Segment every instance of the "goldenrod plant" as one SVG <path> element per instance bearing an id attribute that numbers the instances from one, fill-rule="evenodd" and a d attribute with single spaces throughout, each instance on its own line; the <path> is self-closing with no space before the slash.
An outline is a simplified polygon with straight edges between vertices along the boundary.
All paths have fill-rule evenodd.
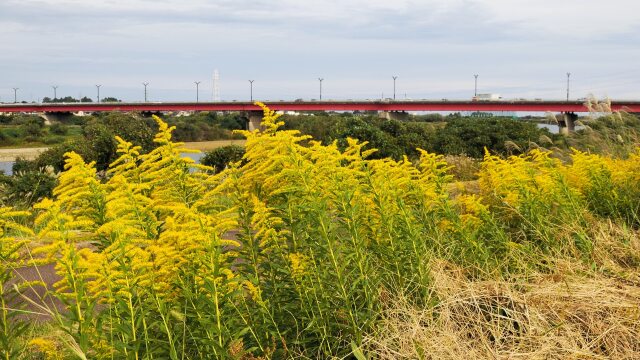
<path id="1" fill-rule="evenodd" d="M 22 261 L 20 252 L 27 242 L 25 237 L 34 234 L 30 229 L 20 224 L 19 219 L 31 215 L 26 211 L 18 211 L 8 207 L 0 207 L 0 358 L 4 360 L 18 359 L 23 351 L 19 346 L 18 338 L 27 330 L 27 323 L 17 317 L 20 313 L 19 293 L 11 285 L 14 276 L 13 269 L 21 265 Z"/>

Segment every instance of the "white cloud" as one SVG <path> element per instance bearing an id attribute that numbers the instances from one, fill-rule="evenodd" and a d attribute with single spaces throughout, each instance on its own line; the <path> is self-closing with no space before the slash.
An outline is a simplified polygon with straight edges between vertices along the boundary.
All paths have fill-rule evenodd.
<path id="1" fill-rule="evenodd" d="M 638 25 L 640 21 L 640 3 L 635 0 L 609 0 L 605 2 L 593 0 L 469 0 L 483 7 L 491 22 L 506 28 L 516 28 L 520 33 L 533 32 L 544 35 L 548 34 L 587 38 L 598 38 L 610 35 L 623 34 L 638 30 Z"/>
<path id="2" fill-rule="evenodd" d="M 405 87 L 414 97 L 467 95 L 470 75 L 479 71 L 487 88 L 519 94 L 561 94 L 563 73 L 569 71 L 575 72 L 576 90 L 634 94 L 633 81 L 640 81 L 640 74 L 632 72 L 640 55 L 639 6 L 634 1 L 611 0 L 604 4 L 591 0 L 322 0 L 318 1 L 280 0 L 0 0 L 0 95 L 12 86 L 33 87 L 48 94 L 51 81 L 76 88 L 99 81 L 126 93 L 126 88 L 137 89 L 141 80 L 165 88 L 167 98 L 174 83 L 176 97 L 182 96 L 193 80 L 209 78 L 214 67 L 218 67 L 225 82 L 225 89 L 239 96 L 245 92 L 246 77 L 260 78 L 261 91 L 271 91 L 275 97 L 307 91 L 314 93 L 313 79 L 321 75 L 327 78 L 326 86 L 338 97 L 372 96 L 387 87 L 390 74 L 399 73 Z M 602 74 L 601 78 L 589 77 L 595 73 Z"/>

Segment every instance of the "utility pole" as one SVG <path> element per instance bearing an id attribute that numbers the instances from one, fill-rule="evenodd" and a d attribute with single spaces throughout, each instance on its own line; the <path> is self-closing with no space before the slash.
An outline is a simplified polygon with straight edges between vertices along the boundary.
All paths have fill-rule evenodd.
<path id="1" fill-rule="evenodd" d="M 253 102 L 252 90 L 253 88 L 253 82 L 256 80 L 248 80 L 250 83 L 250 101 Z"/>
<path id="2" fill-rule="evenodd" d="M 196 86 L 196 101 L 198 104 L 199 100 L 199 84 L 202 82 L 200 81 L 194 81 L 194 83 Z"/>
<path id="3" fill-rule="evenodd" d="M 569 101 L 570 87 L 570 77 L 571 73 L 569 72 L 567 72 L 567 93 L 566 100 Z"/>
<path id="4" fill-rule="evenodd" d="M 399 76 L 392 76 L 393 80 L 393 100 L 396 100 L 396 81 L 398 77 Z"/>
<path id="5" fill-rule="evenodd" d="M 95 85 L 97 89 L 97 102 L 100 103 L 100 87 L 103 85 L 98 84 L 96 85 Z"/>
<path id="6" fill-rule="evenodd" d="M 474 76 L 475 80 L 474 91 L 474 97 L 477 97 L 477 88 L 478 76 L 480 75 L 476 74 Z"/>
<path id="7" fill-rule="evenodd" d="M 57 98 L 57 88 L 60 86 L 55 85 L 53 86 L 52 87 L 54 91 L 54 100 L 58 99 Z"/>
<path id="8" fill-rule="evenodd" d="M 321 78 L 318 78 L 319 82 L 319 100 L 322 100 L 322 81 L 325 79 Z"/>
<path id="9" fill-rule="evenodd" d="M 147 102 L 147 86 L 150 84 L 147 82 L 143 82 L 142 84 L 144 87 L 144 102 Z"/>
<path id="10" fill-rule="evenodd" d="M 17 103 L 17 90 L 19 90 L 19 88 L 13 88 L 14 92 L 14 103 Z"/>

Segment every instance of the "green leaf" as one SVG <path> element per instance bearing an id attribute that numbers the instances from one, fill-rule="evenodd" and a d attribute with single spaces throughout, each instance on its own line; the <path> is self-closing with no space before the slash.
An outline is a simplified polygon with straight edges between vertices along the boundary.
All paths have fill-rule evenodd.
<path id="1" fill-rule="evenodd" d="M 352 353 L 357 359 L 358 360 L 366 360 L 368 359 L 362 351 L 358 345 L 357 345 L 352 341 L 351 343 Z"/>

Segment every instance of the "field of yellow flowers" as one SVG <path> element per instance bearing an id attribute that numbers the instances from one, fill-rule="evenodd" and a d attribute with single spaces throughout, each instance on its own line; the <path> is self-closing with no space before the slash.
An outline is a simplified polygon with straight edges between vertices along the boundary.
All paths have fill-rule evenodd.
<path id="1" fill-rule="evenodd" d="M 321 144 L 294 131 L 281 131 L 277 115 L 265 107 L 263 130 L 242 133 L 247 137 L 245 159 L 218 174 L 180 155 L 189 151 L 171 140 L 172 129 L 156 117 L 160 130 L 155 139 L 159 147 L 144 155 L 138 147 L 118 137 L 120 158 L 112 164 L 105 180 L 77 154 L 69 153 L 53 199 L 44 199 L 29 212 L 0 208 L 0 358 L 5 359 L 111 359 L 406 358 L 494 358 L 520 355 L 529 358 L 640 358 L 640 211 L 640 151 L 622 160 L 575 151 L 568 164 L 554 158 L 551 153 L 538 150 L 505 159 L 486 153 L 476 184 L 454 181 L 443 157 L 423 151 L 419 161 L 369 160 L 365 144 L 351 138 L 346 149 Z M 24 291 L 44 286 L 38 282 L 11 282 L 15 268 L 53 264 L 61 280 L 44 293 L 41 303 L 23 297 Z M 50 331 L 38 332 L 29 321 L 29 311 L 48 314 Z"/>

